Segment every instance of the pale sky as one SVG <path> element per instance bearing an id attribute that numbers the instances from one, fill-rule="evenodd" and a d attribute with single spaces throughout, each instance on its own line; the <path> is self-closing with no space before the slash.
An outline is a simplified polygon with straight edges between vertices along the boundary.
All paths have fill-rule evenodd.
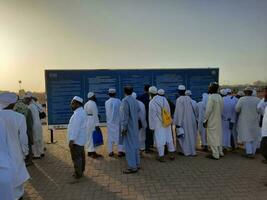
<path id="1" fill-rule="evenodd" d="M 220 82 L 224 84 L 246 83 L 258 80 L 267 81 L 267 0 L 0 0 L 0 90 L 18 91 L 18 80 L 22 80 L 22 85 L 26 90 L 39 91 L 44 91 L 44 69 L 69 69 L 112 68 L 161 68 L 220 67 Z"/>

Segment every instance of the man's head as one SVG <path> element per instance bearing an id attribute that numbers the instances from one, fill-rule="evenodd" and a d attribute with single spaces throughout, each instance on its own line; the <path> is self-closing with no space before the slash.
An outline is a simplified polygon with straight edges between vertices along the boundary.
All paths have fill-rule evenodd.
<path id="1" fill-rule="evenodd" d="M 33 96 L 31 92 L 27 91 L 29 92 L 26 92 L 23 98 L 23 102 L 27 105 L 29 105 L 31 103 L 32 99 Z"/>
<path id="2" fill-rule="evenodd" d="M 226 91 L 227 95 L 231 95 L 232 94 L 232 90 L 229 88 L 227 88 Z"/>
<path id="3" fill-rule="evenodd" d="M 178 88 L 178 92 L 180 96 L 185 96 L 186 88 L 184 85 L 179 85 Z"/>
<path id="4" fill-rule="evenodd" d="M 209 93 L 212 94 L 218 93 L 219 85 L 217 82 L 214 82 L 210 84 L 209 89 Z"/>
<path id="5" fill-rule="evenodd" d="M 145 86 L 144 84 L 144 92 L 147 93 L 149 92 L 150 85 L 146 84 Z"/>
<path id="6" fill-rule="evenodd" d="M 14 93 L 6 92 L 2 92 L 4 93 L 0 93 L 0 110 L 5 109 L 13 109 L 15 105 L 18 100 L 18 96 Z"/>
<path id="7" fill-rule="evenodd" d="M 108 91 L 109 98 L 110 97 L 115 97 L 116 95 L 116 89 L 110 88 Z"/>
<path id="8" fill-rule="evenodd" d="M 133 87 L 131 86 L 125 86 L 124 89 L 124 93 L 127 97 L 128 96 L 132 95 L 133 91 Z"/>
<path id="9" fill-rule="evenodd" d="M 151 100 L 154 96 L 156 96 L 158 92 L 156 87 L 155 86 L 151 86 L 149 89 L 149 95 L 151 96 Z"/>
<path id="10" fill-rule="evenodd" d="M 263 94 L 265 101 L 267 98 L 267 86 L 266 87 L 265 86 L 263 90 Z"/>
<path id="11" fill-rule="evenodd" d="M 191 98 L 192 94 L 191 90 L 186 90 L 185 93 L 186 96 L 190 96 Z"/>
<path id="12" fill-rule="evenodd" d="M 252 96 L 253 92 L 253 89 L 250 87 L 246 87 L 244 90 L 245 97 L 246 96 Z"/>
<path id="13" fill-rule="evenodd" d="M 165 91 L 163 89 L 159 89 L 158 91 L 158 95 L 161 96 L 165 96 Z"/>
<path id="14" fill-rule="evenodd" d="M 94 92 L 89 92 L 87 96 L 89 101 L 90 100 L 97 102 L 96 101 L 96 96 Z"/>
<path id="15" fill-rule="evenodd" d="M 80 97 L 76 96 L 72 99 L 71 104 L 71 109 L 74 111 L 78 108 L 83 106 L 83 99 Z"/>

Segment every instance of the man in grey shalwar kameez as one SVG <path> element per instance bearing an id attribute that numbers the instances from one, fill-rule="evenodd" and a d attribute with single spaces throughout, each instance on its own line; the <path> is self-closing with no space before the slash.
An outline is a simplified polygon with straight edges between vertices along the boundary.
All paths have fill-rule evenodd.
<path id="1" fill-rule="evenodd" d="M 123 144 L 124 142 L 125 148 L 126 158 L 128 166 L 128 169 L 123 171 L 124 174 L 136 173 L 140 167 L 139 141 L 139 137 L 138 120 L 139 105 L 137 101 L 131 96 L 133 92 L 133 88 L 129 86 L 124 88 L 125 96 L 126 97 L 122 100 L 121 107 L 121 125 Z"/>

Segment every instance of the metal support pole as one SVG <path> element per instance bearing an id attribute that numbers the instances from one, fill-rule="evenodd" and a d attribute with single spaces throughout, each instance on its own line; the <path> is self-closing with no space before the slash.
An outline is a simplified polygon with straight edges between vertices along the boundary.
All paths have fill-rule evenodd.
<path id="1" fill-rule="evenodd" d="M 54 144 L 58 142 L 56 141 L 54 141 L 54 134 L 53 136 L 54 130 L 53 129 L 49 129 L 50 133 L 50 142 L 46 143 L 49 144 Z"/>

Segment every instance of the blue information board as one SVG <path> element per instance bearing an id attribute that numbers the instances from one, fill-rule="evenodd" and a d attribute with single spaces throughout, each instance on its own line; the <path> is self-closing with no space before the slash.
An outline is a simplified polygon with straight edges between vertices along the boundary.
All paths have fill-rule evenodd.
<path id="1" fill-rule="evenodd" d="M 156 69 L 134 70 L 55 70 L 46 70 L 45 72 L 46 90 L 48 107 L 48 125 L 56 127 L 67 125 L 72 113 L 70 106 L 71 99 L 75 96 L 80 96 L 87 102 L 87 92 L 92 91 L 97 95 L 97 103 L 101 122 L 105 122 L 105 108 L 104 106 L 105 102 L 108 98 L 107 92 L 109 88 L 115 88 L 117 91 L 117 97 L 121 99 L 123 98 L 123 87 L 127 85 L 133 86 L 135 92 L 139 95 L 143 93 L 144 84 L 154 85 L 159 89 L 164 89 L 167 97 L 174 103 L 177 97 L 177 91 L 178 85 L 183 84 L 192 91 L 192 98 L 199 101 L 203 92 L 207 92 L 208 85 L 214 81 L 218 82 L 219 72 L 219 68 L 207 68 L 203 69 Z"/>

